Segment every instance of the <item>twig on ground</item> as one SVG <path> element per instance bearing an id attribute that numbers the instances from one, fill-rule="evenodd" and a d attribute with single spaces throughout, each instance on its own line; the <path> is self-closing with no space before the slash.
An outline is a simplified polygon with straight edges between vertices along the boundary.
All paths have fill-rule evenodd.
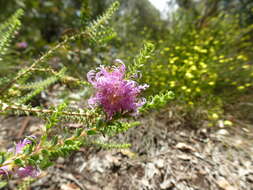
<path id="1" fill-rule="evenodd" d="M 31 117 L 26 117 L 23 122 L 21 127 L 17 136 L 17 138 L 21 138 L 25 130 L 28 126 L 29 123 L 31 119 Z"/>
<path id="2" fill-rule="evenodd" d="M 83 184 L 78 181 L 73 174 L 61 174 L 61 176 L 74 182 L 82 189 L 80 190 L 87 190 L 87 188 L 83 186 Z"/>

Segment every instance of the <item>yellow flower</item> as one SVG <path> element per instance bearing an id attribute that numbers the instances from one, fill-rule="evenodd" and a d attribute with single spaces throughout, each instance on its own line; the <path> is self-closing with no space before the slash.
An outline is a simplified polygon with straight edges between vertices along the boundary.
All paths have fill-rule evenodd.
<path id="1" fill-rule="evenodd" d="M 206 67 L 207 69 L 207 65 L 203 62 L 201 62 L 199 63 L 201 67 L 205 69 Z"/>
<path id="2" fill-rule="evenodd" d="M 188 102 L 189 105 L 193 105 L 194 103 L 191 101 Z"/>
<path id="3" fill-rule="evenodd" d="M 243 86 L 238 86 L 237 89 L 240 90 L 244 90 L 246 88 Z"/>
<path id="4" fill-rule="evenodd" d="M 185 77 L 190 79 L 194 77 L 191 73 L 187 72 L 185 75 Z"/>
<path id="5" fill-rule="evenodd" d="M 175 87 L 175 81 L 170 81 L 169 83 L 170 87 Z"/>
<path id="6" fill-rule="evenodd" d="M 189 93 L 191 92 L 191 89 L 189 88 L 187 88 L 186 92 Z"/>
<path id="7" fill-rule="evenodd" d="M 189 65 L 193 65 L 194 63 L 194 62 L 190 60 L 188 61 Z"/>
<path id="8" fill-rule="evenodd" d="M 219 62 L 222 63 L 226 62 L 225 59 L 220 59 Z"/>
<path id="9" fill-rule="evenodd" d="M 231 66 L 230 65 L 229 70 L 233 70 L 234 68 L 235 67 Z"/>
<path id="10" fill-rule="evenodd" d="M 182 90 L 186 90 L 188 88 L 186 86 L 182 86 L 181 88 Z"/>
<path id="11" fill-rule="evenodd" d="M 200 88 L 197 87 L 195 90 L 197 91 L 195 92 L 200 92 L 201 91 Z"/>
<path id="12" fill-rule="evenodd" d="M 232 126 L 233 124 L 231 121 L 227 120 L 225 120 L 224 123 L 225 126 Z"/>
<path id="13" fill-rule="evenodd" d="M 171 68 L 171 70 L 176 71 L 178 69 L 176 65 L 172 65 Z"/>
<path id="14" fill-rule="evenodd" d="M 172 64 L 174 64 L 175 60 L 173 58 L 168 61 Z"/>
<path id="15" fill-rule="evenodd" d="M 212 119 L 218 119 L 219 118 L 218 114 L 214 113 L 211 115 Z"/>
<path id="16" fill-rule="evenodd" d="M 207 50 L 206 49 L 202 49 L 201 48 L 200 53 L 207 53 Z"/>
<path id="17" fill-rule="evenodd" d="M 242 55 L 239 55 L 238 54 L 237 59 L 247 61 L 248 60 L 246 56 Z"/>
<path id="18" fill-rule="evenodd" d="M 194 65 L 190 67 L 190 70 L 195 71 L 197 70 L 197 67 Z"/>
<path id="19" fill-rule="evenodd" d="M 243 65 L 242 68 L 245 69 L 249 69 L 250 67 L 250 65 Z"/>

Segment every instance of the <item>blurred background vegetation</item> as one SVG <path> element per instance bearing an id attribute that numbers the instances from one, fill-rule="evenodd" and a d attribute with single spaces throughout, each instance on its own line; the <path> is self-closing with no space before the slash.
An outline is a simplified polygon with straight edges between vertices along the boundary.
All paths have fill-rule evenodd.
<path id="1" fill-rule="evenodd" d="M 154 7 L 149 0 L 120 0 L 121 5 L 112 22 L 108 42 L 102 44 L 98 47 L 89 42 L 78 41 L 59 51 L 49 63 L 52 67 L 68 66 L 68 72 L 73 76 L 85 79 L 87 70 L 94 68 L 101 64 L 111 64 L 113 59 L 120 58 L 127 64 L 131 64 L 134 57 L 139 51 L 145 41 L 150 41 L 155 44 L 156 50 L 153 56 L 142 72 L 142 81 L 151 85 L 146 94 L 151 95 L 167 90 L 173 91 L 176 97 L 173 104 L 181 105 L 186 112 L 195 113 L 197 109 L 202 108 L 205 116 L 212 120 L 217 120 L 222 116 L 227 105 L 237 104 L 239 100 L 243 102 L 253 102 L 252 92 L 253 70 L 252 64 L 253 52 L 253 0 L 170 0 L 167 5 L 169 11 L 166 15 Z M 32 62 L 32 60 L 55 44 L 70 35 L 87 26 L 88 21 L 98 17 L 114 0 L 37 0 L 0 0 L 0 22 L 4 21 L 19 8 L 25 9 L 25 14 L 22 20 L 23 26 L 20 32 L 16 36 L 10 51 L 0 66 L 2 76 L 12 73 Z M 252 114 L 249 119 L 253 119 Z"/>

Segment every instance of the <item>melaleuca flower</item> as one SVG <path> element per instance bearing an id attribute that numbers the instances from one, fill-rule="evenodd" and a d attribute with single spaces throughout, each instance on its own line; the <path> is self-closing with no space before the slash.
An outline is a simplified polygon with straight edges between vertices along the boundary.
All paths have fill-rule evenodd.
<path id="1" fill-rule="evenodd" d="M 11 162 L 10 161 L 6 161 L 4 166 L 0 167 L 0 175 L 8 175 L 17 173 L 16 174 L 21 178 L 29 176 L 33 177 L 37 177 L 39 174 L 39 170 L 32 166 L 18 167 L 14 167 L 10 164 L 7 164 Z M 34 139 L 37 137 L 33 136 L 29 136 L 31 137 L 26 138 L 22 141 L 18 142 L 15 147 L 9 150 L 9 152 L 11 152 L 15 154 L 22 154 L 24 149 L 26 145 L 30 144 L 33 142 L 29 139 Z"/>
<path id="2" fill-rule="evenodd" d="M 38 177 L 40 172 L 39 171 L 39 170 L 32 166 L 25 166 L 27 167 L 22 168 L 24 167 L 18 168 L 16 172 L 19 177 L 22 178 L 27 177 L 29 176 L 34 178 Z"/>
<path id="3" fill-rule="evenodd" d="M 28 136 L 28 137 L 23 140 L 24 141 L 20 141 L 16 144 L 15 148 L 12 148 L 7 151 L 10 152 L 11 152 L 15 154 L 20 154 L 22 153 L 24 148 L 25 148 L 25 146 L 32 143 L 31 139 L 36 139 L 36 137 L 34 136 Z"/>
<path id="4" fill-rule="evenodd" d="M 9 165 L 5 165 L 1 167 L 0 168 L 0 175 L 8 175 L 12 173 L 11 168 L 11 166 Z M 5 164 L 7 164 L 6 162 Z"/>
<path id="5" fill-rule="evenodd" d="M 32 143 L 31 140 L 30 140 L 27 138 L 24 139 L 24 140 L 17 143 L 15 148 L 15 152 L 14 150 L 15 154 L 19 154 L 22 153 L 25 146 Z M 31 136 L 31 138 L 36 138 L 32 136 Z"/>
<path id="6" fill-rule="evenodd" d="M 16 47 L 20 49 L 24 49 L 28 47 L 28 46 L 27 42 L 18 42 L 16 45 Z"/>
<path id="7" fill-rule="evenodd" d="M 110 69 L 102 66 L 98 67 L 98 72 L 91 70 L 87 75 L 88 81 L 92 84 L 96 91 L 95 96 L 88 100 L 89 105 L 93 106 L 94 105 L 102 106 L 103 110 L 107 113 L 107 116 L 111 119 L 114 114 L 119 113 L 123 113 L 121 114 L 128 113 L 137 113 L 138 108 L 145 104 L 145 98 L 139 98 L 140 92 L 148 87 L 148 85 L 138 85 L 138 83 L 132 80 L 128 80 L 124 78 L 126 69 L 122 61 L 119 63 L 122 63 L 120 67 L 114 67 Z"/>

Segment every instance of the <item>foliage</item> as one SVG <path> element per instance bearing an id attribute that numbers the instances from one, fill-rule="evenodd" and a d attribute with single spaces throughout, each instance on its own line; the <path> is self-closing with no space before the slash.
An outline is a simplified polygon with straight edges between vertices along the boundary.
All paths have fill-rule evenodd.
<path id="1" fill-rule="evenodd" d="M 219 96 L 225 98 L 229 96 L 235 96 L 244 91 L 251 88 L 252 84 L 252 74 L 253 68 L 249 61 L 252 57 L 250 38 L 249 34 L 253 26 L 251 25 L 245 28 L 240 27 L 238 17 L 236 16 L 224 13 L 214 17 L 202 28 L 196 27 L 186 11 L 175 16 L 173 24 L 168 31 L 168 34 L 160 40 L 158 51 L 159 57 L 152 61 L 143 71 L 143 81 L 150 84 L 149 93 L 156 93 L 165 89 L 172 90 L 176 95 L 176 99 L 180 101 L 191 105 L 196 104 L 207 104 L 211 103 L 214 105 Z"/>
<path id="2" fill-rule="evenodd" d="M 83 146 L 96 146 L 104 148 L 129 148 L 130 144 L 109 143 L 97 141 L 89 137 L 103 135 L 114 135 L 125 132 L 132 127 L 138 126 L 140 123 L 136 121 L 131 121 L 132 113 L 139 110 L 146 113 L 150 110 L 163 107 L 171 98 L 171 93 L 160 94 L 150 98 L 145 108 L 140 108 L 143 104 L 139 102 L 140 92 L 148 85 L 138 86 L 134 79 L 129 81 L 128 77 L 136 75 L 139 69 L 143 68 L 146 61 L 152 55 L 153 47 L 152 43 L 147 43 L 136 58 L 134 64 L 126 71 L 123 63 L 122 68 L 125 70 L 122 74 L 118 66 L 114 66 L 115 72 L 106 68 L 104 75 L 108 75 L 112 84 L 117 85 L 119 81 L 129 91 L 134 91 L 129 97 L 133 106 L 132 108 L 122 106 L 125 100 L 123 95 L 118 95 L 120 88 L 115 88 L 114 91 L 106 91 L 106 97 L 113 101 L 108 101 L 106 105 L 102 100 L 100 104 L 90 108 L 86 107 L 81 109 L 70 107 L 67 99 L 57 106 L 47 107 L 41 105 L 36 107 L 31 103 L 34 98 L 42 92 L 47 90 L 52 84 L 61 82 L 63 84 L 74 83 L 80 89 L 85 88 L 91 90 L 88 82 L 69 76 L 66 67 L 56 69 L 47 63 L 57 52 L 69 44 L 81 39 L 90 41 L 92 45 L 101 45 L 102 42 L 106 41 L 111 34 L 108 30 L 108 22 L 119 6 L 118 2 L 114 2 L 104 14 L 88 24 L 84 29 L 67 37 L 62 41 L 57 43 L 29 65 L 23 68 L 18 72 L 6 77 L 1 83 L 0 88 L 0 111 L 2 115 L 31 115 L 45 120 L 45 124 L 41 129 L 41 133 L 40 137 L 30 136 L 19 142 L 11 150 L 0 153 L 0 180 L 16 175 L 21 178 L 30 176 L 35 177 L 39 176 L 40 170 L 44 170 L 51 166 L 58 157 L 63 157 L 68 156 L 71 152 L 79 150 Z M 10 44 L 10 38 L 18 29 L 20 25 L 20 16 L 22 12 L 19 10 L 8 20 L 1 27 L 1 33 L 3 41 L 0 51 L 4 51 Z M 109 118 L 104 107 L 108 105 L 112 107 L 118 102 L 117 107 Z M 69 121 L 83 125 L 81 127 L 73 130 L 67 127 Z M 90 78 L 89 82 L 99 91 L 101 87 Z M 30 181 L 25 181 L 19 188 L 24 188 L 30 184 Z M 56 128 L 60 129 L 59 133 L 55 134 Z M 5 181 L 1 181 L 1 185 L 6 185 Z M 99 77 L 102 77 L 101 72 Z"/>
<path id="3" fill-rule="evenodd" d="M 104 148 L 128 148 L 132 145 L 125 143 L 111 143 L 95 140 L 101 135 L 111 136 L 126 132 L 130 128 L 138 126 L 140 122 L 133 118 L 133 114 L 141 114 L 145 115 L 152 111 L 158 110 L 168 105 L 171 100 L 175 100 L 174 104 L 178 104 L 183 108 L 179 112 L 190 120 L 189 126 L 203 119 L 202 113 L 207 113 L 209 121 L 214 122 L 223 114 L 222 106 L 237 98 L 250 92 L 253 83 L 252 48 L 253 31 L 252 18 L 252 3 L 246 0 L 241 4 L 236 1 L 219 1 L 205 0 L 200 2 L 179 0 L 175 1 L 179 7 L 167 20 L 162 20 L 157 10 L 146 0 L 137 1 L 133 0 L 125 1 L 115 2 L 100 16 L 101 12 L 107 8 L 112 0 L 102 0 L 96 1 L 86 0 L 82 1 L 64 0 L 60 2 L 56 0 L 35 1 L 31 0 L 7 1 L 5 6 L 0 6 L 2 24 L 0 24 L 0 68 L 2 72 L 0 80 L 0 113 L 7 116 L 14 115 L 27 115 L 40 118 L 45 121 L 45 125 L 41 128 L 41 135 L 37 137 L 27 137 L 13 147 L 21 146 L 22 152 L 13 151 L 0 152 L 0 176 L 1 180 L 16 174 L 22 177 L 24 173 L 29 176 L 32 172 L 43 170 L 51 166 L 58 157 L 68 155 L 84 146 L 92 146 Z M 48 92 L 52 92 L 57 85 L 64 89 L 58 104 L 54 105 L 41 103 L 40 96 Z M 74 102 L 68 97 L 69 89 L 84 93 L 84 97 Z M 90 81 L 86 81 L 86 73 L 92 68 L 96 68 L 101 65 Z M 87 107 L 87 100 L 95 90 L 95 101 Z M 139 93 L 148 86 L 140 84 L 148 84 L 149 88 L 145 89 L 146 103 Z M 67 125 L 71 122 L 81 126 L 74 130 Z M 33 180 L 27 180 L 22 186 L 28 186 Z M 6 20 L 6 15 L 10 15 L 15 10 L 19 10 Z M 5 181 L 0 181 L 0 187 L 6 185 Z M 127 94 L 128 101 L 122 98 L 123 94 Z M 25 27 L 21 27 L 21 18 L 23 14 L 22 22 Z M 111 115 L 106 108 L 113 110 Z M 121 58 L 127 66 L 119 59 L 114 58 Z M 116 16 L 112 18 L 118 8 Z"/>

